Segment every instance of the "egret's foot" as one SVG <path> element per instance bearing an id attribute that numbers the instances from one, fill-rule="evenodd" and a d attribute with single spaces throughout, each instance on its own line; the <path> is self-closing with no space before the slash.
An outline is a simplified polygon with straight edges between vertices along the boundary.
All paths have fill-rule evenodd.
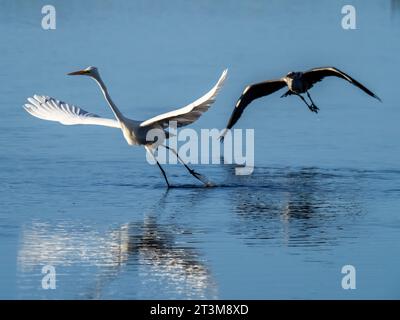
<path id="1" fill-rule="evenodd" d="M 203 183 L 205 186 L 209 186 L 210 182 L 206 179 L 206 177 L 192 169 L 189 169 L 190 174 Z"/>
<path id="2" fill-rule="evenodd" d="M 194 176 L 196 178 L 202 181 L 203 178 L 204 180 L 204 177 L 199 173 L 192 169 L 189 169 L 190 174 Z"/>
<path id="3" fill-rule="evenodd" d="M 172 186 L 166 178 L 165 180 L 167 187 L 167 189 L 171 188 Z"/>

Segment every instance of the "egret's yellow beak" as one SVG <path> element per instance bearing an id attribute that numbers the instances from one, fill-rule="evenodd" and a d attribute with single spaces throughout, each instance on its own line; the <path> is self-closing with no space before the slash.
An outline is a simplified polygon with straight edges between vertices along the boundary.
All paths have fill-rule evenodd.
<path id="1" fill-rule="evenodd" d="M 85 70 L 79 70 L 81 71 L 77 71 L 66 74 L 68 75 L 85 75 L 89 73 L 89 71 Z"/>

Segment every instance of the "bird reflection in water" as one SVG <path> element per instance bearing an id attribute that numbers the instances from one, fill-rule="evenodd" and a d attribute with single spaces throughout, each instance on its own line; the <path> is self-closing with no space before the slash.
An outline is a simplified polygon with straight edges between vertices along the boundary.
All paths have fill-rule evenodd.
<path id="1" fill-rule="evenodd" d="M 200 256 L 192 247 L 182 243 L 177 243 L 175 239 L 175 234 L 184 233 L 187 231 L 176 229 L 176 226 L 159 226 L 153 216 L 146 220 L 144 224 L 131 226 L 133 231 L 128 244 L 128 252 L 130 252 L 130 262 L 135 264 L 139 261 L 138 265 L 142 267 L 140 271 L 144 284 L 148 288 L 156 280 L 174 288 L 180 292 L 184 292 L 186 297 L 196 298 L 216 298 L 216 287 L 210 274 L 209 270 L 201 260 Z"/>
<path id="2" fill-rule="evenodd" d="M 199 253 L 186 240 L 192 243 L 190 231 L 176 224 L 161 224 L 157 222 L 157 217 L 153 215 L 146 215 L 143 222 L 134 222 L 121 225 L 119 228 L 104 232 L 97 231 L 93 228 L 67 223 L 60 223 L 54 226 L 36 221 L 24 229 L 18 256 L 18 265 L 22 275 L 20 279 L 20 287 L 29 287 L 29 284 L 38 286 L 35 276 L 39 273 L 42 266 L 47 264 L 55 266 L 57 270 L 62 270 L 62 274 L 57 279 L 60 283 L 60 287 L 65 287 L 64 282 L 71 282 L 70 295 L 74 297 L 90 298 L 94 299 L 105 298 L 115 284 L 129 286 L 127 298 L 151 298 L 155 297 L 213 299 L 217 297 L 216 286 L 209 269 Z"/>
<path id="3" fill-rule="evenodd" d="M 258 178 L 254 180 L 254 185 L 245 192 L 233 190 L 233 209 L 238 218 L 233 224 L 232 232 L 245 240 L 246 244 L 253 245 L 264 244 L 266 240 L 273 244 L 282 245 L 282 242 L 290 246 L 318 247 L 335 245 L 338 240 L 338 232 L 350 224 L 362 211 L 357 196 L 359 192 L 359 186 L 351 173 L 337 171 L 333 172 L 316 168 L 304 168 L 296 169 L 282 168 L 278 169 L 264 168 L 259 168 L 261 172 L 257 172 Z"/>

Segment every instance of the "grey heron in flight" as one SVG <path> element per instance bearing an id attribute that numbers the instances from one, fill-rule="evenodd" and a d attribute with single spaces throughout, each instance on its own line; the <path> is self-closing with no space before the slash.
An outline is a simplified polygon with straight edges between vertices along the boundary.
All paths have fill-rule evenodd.
<path id="1" fill-rule="evenodd" d="M 238 100 L 225 129 L 221 137 L 222 140 L 228 129 L 229 130 L 234 126 L 241 116 L 246 107 L 254 100 L 271 94 L 285 87 L 289 90 L 280 97 L 285 97 L 291 95 L 296 95 L 305 103 L 312 113 L 313 112 L 318 113 L 319 108 L 315 104 L 310 96 L 309 91 L 316 83 L 322 80 L 326 77 L 333 76 L 343 79 L 356 86 L 369 95 L 381 101 L 381 99 L 367 88 L 344 72 L 334 67 L 317 67 L 304 72 L 290 72 L 285 76 L 276 80 L 270 80 L 254 84 L 247 86 Z M 311 103 L 308 103 L 303 95 L 301 95 L 306 93 Z"/>
<path id="2" fill-rule="evenodd" d="M 142 145 L 151 156 L 155 160 L 163 175 L 168 187 L 170 186 L 165 172 L 156 158 L 154 152 L 160 145 L 172 151 L 189 172 L 193 176 L 208 186 L 210 184 L 203 176 L 187 166 L 179 156 L 177 151 L 170 147 L 163 144 L 164 140 L 169 138 L 169 134 L 167 129 L 170 121 L 175 121 L 178 127 L 189 125 L 197 120 L 215 101 L 216 97 L 222 86 L 227 76 L 227 70 L 224 70 L 218 81 L 212 89 L 203 96 L 186 106 L 154 117 L 144 121 L 133 120 L 125 117 L 113 102 L 105 85 L 100 76 L 98 69 L 95 67 L 89 67 L 82 70 L 70 73 L 67 75 L 81 75 L 90 77 L 98 84 L 105 98 L 116 119 L 109 119 L 100 117 L 96 114 L 90 113 L 78 107 L 58 100 L 51 97 L 35 95 L 27 99 L 29 103 L 24 105 L 25 110 L 32 115 L 38 118 L 51 121 L 56 121 L 66 125 L 97 125 L 121 129 L 124 137 L 129 145 Z M 158 130 L 159 134 L 155 134 L 153 140 L 148 140 L 147 136 L 150 130 Z"/>

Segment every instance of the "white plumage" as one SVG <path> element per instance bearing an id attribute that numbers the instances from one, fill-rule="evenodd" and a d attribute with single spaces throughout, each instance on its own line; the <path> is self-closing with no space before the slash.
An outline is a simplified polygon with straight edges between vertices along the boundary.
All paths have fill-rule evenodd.
<path id="1" fill-rule="evenodd" d="M 81 108 L 56 99 L 48 96 L 35 95 L 27 99 L 29 103 L 24 105 L 25 110 L 32 115 L 43 120 L 54 121 L 60 122 L 61 124 L 68 125 L 88 124 L 119 128 L 121 127 L 118 121 L 113 119 L 103 118 L 93 113 L 88 112 Z M 151 118 L 140 123 L 140 127 L 152 126 L 157 124 L 166 129 L 170 121 L 176 121 L 179 127 L 188 125 L 196 121 L 215 101 L 216 97 L 223 85 L 227 75 L 227 70 L 224 70 L 216 85 L 207 93 L 195 101 L 186 106 Z"/>
<path id="2" fill-rule="evenodd" d="M 44 120 L 55 121 L 59 122 L 65 125 L 76 125 L 80 124 L 95 125 L 117 128 L 121 129 L 124 137 L 129 145 L 143 145 L 146 149 L 156 161 L 159 167 L 162 172 L 168 186 L 170 186 L 164 170 L 155 158 L 153 153 L 156 148 L 161 145 L 172 151 L 192 175 L 207 185 L 209 185 L 202 176 L 191 169 L 182 161 L 176 151 L 162 144 L 164 138 L 168 138 L 169 134 L 165 130 L 168 126 L 170 121 L 176 121 L 178 127 L 184 126 L 192 123 L 198 119 L 215 101 L 216 97 L 222 86 L 227 76 L 227 70 L 224 71 L 215 86 L 203 96 L 185 107 L 162 114 L 145 121 L 139 121 L 126 118 L 117 107 L 112 100 L 104 83 L 101 78 L 97 68 L 93 67 L 89 67 L 83 70 L 71 73 L 68 75 L 85 75 L 94 79 L 99 86 L 116 119 L 103 118 L 95 114 L 86 111 L 81 108 L 47 96 L 34 95 L 33 97 L 28 98 L 28 103 L 24 105 L 24 109 L 33 116 Z M 165 132 L 165 136 L 158 139 L 149 141 L 147 138 L 149 131 L 154 129 L 160 130 Z"/>
<path id="3" fill-rule="evenodd" d="M 76 125 L 80 124 L 93 125 L 98 125 L 117 128 L 120 128 L 119 122 L 113 119 L 102 118 L 95 114 L 86 111 L 76 106 L 68 104 L 62 101 L 46 96 L 33 95 L 35 96 L 28 98 L 29 104 L 25 104 L 24 107 L 27 112 L 36 117 L 44 120 L 55 121 L 59 122 L 65 125 Z"/>
<path id="4" fill-rule="evenodd" d="M 215 86 L 208 92 L 200 98 L 186 106 L 154 117 L 147 120 L 141 123 L 140 126 L 143 127 L 150 125 L 159 124 L 164 128 L 168 127 L 169 121 L 176 121 L 178 127 L 185 126 L 192 123 L 198 119 L 202 114 L 208 110 L 210 106 L 214 103 L 217 95 L 222 87 L 227 76 L 227 69 L 223 71 L 223 72 Z"/>

